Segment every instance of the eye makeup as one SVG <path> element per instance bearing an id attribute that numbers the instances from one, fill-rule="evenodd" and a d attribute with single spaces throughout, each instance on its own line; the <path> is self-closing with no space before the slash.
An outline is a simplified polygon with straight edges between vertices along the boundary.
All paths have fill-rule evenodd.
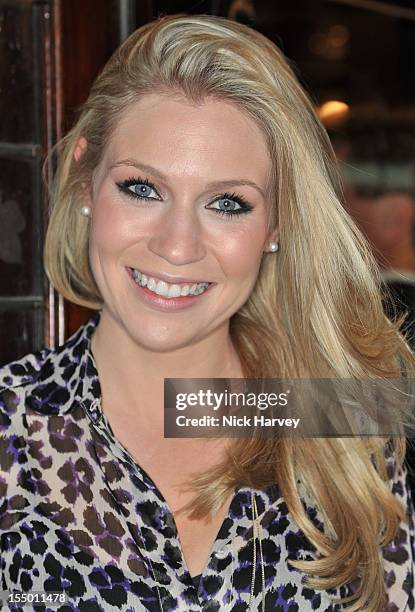
<path id="1" fill-rule="evenodd" d="M 161 199 L 161 198 L 153 184 L 147 179 L 135 178 L 132 177 L 120 182 L 115 182 L 119 190 L 126 195 L 133 198 L 137 198 L 142 200 Z M 140 186 L 152 190 L 157 194 L 157 198 L 151 197 L 142 188 L 139 192 L 132 189 L 131 188 L 135 186 Z"/>
<path id="2" fill-rule="evenodd" d="M 149 180 L 138 177 L 131 177 L 123 181 L 115 183 L 120 192 L 130 198 L 147 201 L 148 202 L 152 200 L 160 201 L 161 197 L 156 188 Z M 223 208 L 225 209 L 207 207 L 208 210 L 212 210 L 216 213 L 221 215 L 225 219 L 231 219 L 248 213 L 252 211 L 254 207 L 248 203 L 244 197 L 239 194 L 235 193 L 224 192 L 224 193 L 214 198 L 210 204 L 214 204 L 220 202 L 225 202 L 227 206 L 235 204 L 240 208 Z M 151 193 L 155 193 L 155 197 Z"/>

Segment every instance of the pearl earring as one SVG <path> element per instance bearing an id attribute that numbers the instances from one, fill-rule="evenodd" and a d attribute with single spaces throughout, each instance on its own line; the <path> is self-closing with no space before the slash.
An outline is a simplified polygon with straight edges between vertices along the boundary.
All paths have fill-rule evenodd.
<path id="1" fill-rule="evenodd" d="M 88 206 L 82 206 L 82 207 L 80 210 L 81 214 L 86 217 L 91 217 L 91 208 Z"/>
<path id="2" fill-rule="evenodd" d="M 279 243 L 275 241 L 272 241 L 270 244 L 270 248 L 271 252 L 275 252 L 278 251 L 279 247 Z"/>

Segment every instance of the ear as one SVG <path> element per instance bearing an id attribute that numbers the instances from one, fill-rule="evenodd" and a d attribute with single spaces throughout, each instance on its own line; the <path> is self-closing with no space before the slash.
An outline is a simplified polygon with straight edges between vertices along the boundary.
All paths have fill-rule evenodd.
<path id="1" fill-rule="evenodd" d="M 87 142 L 85 138 L 84 137 L 80 137 L 75 148 L 74 153 L 74 158 L 78 163 L 82 155 L 86 150 L 87 146 Z"/>
<path id="2" fill-rule="evenodd" d="M 277 226 L 272 232 L 268 234 L 266 242 L 264 246 L 264 252 L 272 252 L 269 247 L 270 243 L 274 241 L 278 243 L 279 241 L 279 229 Z"/>
<path id="3" fill-rule="evenodd" d="M 87 148 L 87 142 L 84 137 L 80 137 L 76 145 L 74 152 L 74 158 L 78 163 Z M 90 187 L 88 190 L 88 184 L 83 182 L 82 187 L 84 192 L 84 196 L 87 200 L 87 204 L 90 205 L 91 199 L 91 194 Z"/>

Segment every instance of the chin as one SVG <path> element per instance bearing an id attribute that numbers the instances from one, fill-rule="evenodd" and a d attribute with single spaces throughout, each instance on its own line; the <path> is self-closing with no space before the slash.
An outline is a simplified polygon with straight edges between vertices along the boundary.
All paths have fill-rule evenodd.
<path id="1" fill-rule="evenodd" d="M 183 334 L 183 327 L 180 331 L 173 328 L 158 326 L 158 328 L 154 329 L 154 333 L 148 333 L 148 326 L 146 326 L 146 333 L 142 333 L 138 332 L 136 327 L 129 329 L 129 333 L 135 344 L 148 351 L 161 353 L 170 352 L 183 348 L 194 342 L 194 335 L 190 334 L 185 336 Z M 141 328 L 140 331 L 143 331 L 143 323 L 139 324 Z"/>

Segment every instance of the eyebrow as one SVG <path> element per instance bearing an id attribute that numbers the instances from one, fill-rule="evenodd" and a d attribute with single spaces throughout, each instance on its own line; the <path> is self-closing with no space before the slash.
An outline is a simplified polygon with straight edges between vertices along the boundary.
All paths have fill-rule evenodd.
<path id="1" fill-rule="evenodd" d="M 229 180 L 213 181 L 207 184 L 207 189 L 217 189 L 223 187 L 230 187 L 238 185 L 243 185 L 252 187 L 258 191 L 264 199 L 266 199 L 266 195 L 263 189 L 256 184 L 255 182 L 248 179 L 233 179 Z M 121 166 L 131 166 L 143 171 L 150 173 L 158 178 L 159 180 L 166 181 L 167 177 L 157 169 L 150 165 L 139 162 L 131 158 L 127 159 L 121 160 L 111 165 L 110 169 Z"/>

